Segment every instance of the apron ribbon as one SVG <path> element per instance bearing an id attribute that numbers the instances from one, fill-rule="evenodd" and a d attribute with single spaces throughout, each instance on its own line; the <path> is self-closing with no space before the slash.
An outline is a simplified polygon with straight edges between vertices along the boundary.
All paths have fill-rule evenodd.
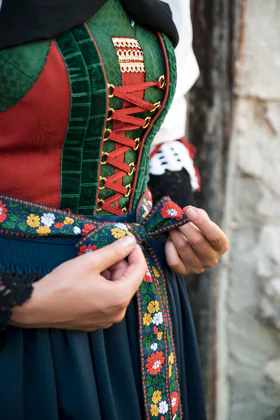
<path id="1" fill-rule="evenodd" d="M 160 420 L 183 419 L 176 355 L 164 272 L 155 255 L 149 241 L 157 235 L 186 224 L 188 220 L 182 209 L 167 197 L 163 197 L 153 208 L 149 191 L 142 196 L 136 211 L 136 223 L 105 222 L 91 219 L 65 211 L 49 207 L 36 203 L 7 196 L 0 195 L 0 234 L 21 237 L 37 238 L 41 236 L 78 237 L 78 241 L 76 245 L 78 255 L 94 251 L 110 244 L 116 240 L 127 235 L 133 235 L 144 253 L 148 268 L 147 272 L 137 294 L 139 321 L 139 333 L 143 392 L 145 401 L 146 419 L 156 418 Z"/>

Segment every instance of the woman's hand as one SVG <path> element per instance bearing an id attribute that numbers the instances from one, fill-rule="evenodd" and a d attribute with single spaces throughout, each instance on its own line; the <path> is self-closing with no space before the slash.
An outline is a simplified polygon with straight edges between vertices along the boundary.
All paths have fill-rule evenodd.
<path id="1" fill-rule="evenodd" d="M 128 305 L 139 287 L 147 270 L 146 262 L 139 246 L 137 245 L 134 237 L 127 236 L 102 249 L 91 252 L 73 259 L 61 265 L 35 284 L 32 296 L 24 305 L 14 307 L 11 325 L 27 328 L 54 328 L 74 330 L 92 331 L 99 328 L 107 328 L 123 319 Z M 128 256 L 128 262 L 124 260 Z"/>
<path id="2" fill-rule="evenodd" d="M 201 273 L 207 268 L 215 266 L 218 262 L 219 258 L 228 250 L 228 239 L 222 230 L 212 221 L 204 210 L 189 206 L 183 209 L 190 221 L 190 222 L 175 230 L 171 231 L 165 247 L 166 258 L 168 264 L 173 271 L 182 275 L 197 274 Z"/>

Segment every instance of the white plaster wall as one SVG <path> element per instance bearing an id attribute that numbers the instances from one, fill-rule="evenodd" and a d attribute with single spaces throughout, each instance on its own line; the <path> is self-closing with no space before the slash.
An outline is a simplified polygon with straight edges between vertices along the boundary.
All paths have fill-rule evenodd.
<path id="1" fill-rule="evenodd" d="M 247 0 L 245 15 L 245 35 L 242 56 L 237 64 L 238 73 L 236 87 L 237 100 L 228 177 L 225 228 L 230 237 L 230 251 L 222 263 L 218 299 L 218 380 L 217 384 L 218 406 L 217 420 L 280 420 L 280 0 Z"/>

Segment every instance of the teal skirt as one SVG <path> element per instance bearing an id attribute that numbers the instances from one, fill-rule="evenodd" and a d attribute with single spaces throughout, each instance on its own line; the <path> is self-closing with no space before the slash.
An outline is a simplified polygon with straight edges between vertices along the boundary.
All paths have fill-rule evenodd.
<path id="1" fill-rule="evenodd" d="M 5 342 L 0 354 L 0 420 L 145 420 L 140 364 L 137 300 L 133 297 L 123 321 L 105 330 L 97 330 L 91 333 L 51 329 L 25 329 L 10 327 L 5 331 Z M 153 241 L 152 246 L 159 260 L 165 267 L 175 343 L 178 361 L 181 396 L 185 420 L 206 420 L 199 359 L 195 332 L 184 278 L 172 273 L 166 265 L 164 255 L 164 244 L 160 241 Z M 40 272 L 45 275 L 62 263 L 77 256 L 75 246 L 79 238 L 45 238 L 33 239 L 13 238 L 1 236 L 0 241 L 0 268 L 21 273 Z M 132 222 L 136 219 L 133 213 L 124 218 L 112 216 L 98 219 L 102 221 L 121 222 Z"/>

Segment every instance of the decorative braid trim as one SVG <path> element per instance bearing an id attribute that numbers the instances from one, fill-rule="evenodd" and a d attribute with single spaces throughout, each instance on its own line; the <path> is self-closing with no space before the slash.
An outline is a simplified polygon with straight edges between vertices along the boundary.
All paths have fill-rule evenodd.
<path id="1" fill-rule="evenodd" d="M 124 37 L 114 37 L 112 38 L 114 46 L 117 47 L 134 48 L 141 49 L 141 47 L 138 41 L 135 39 Z"/>
<path id="2" fill-rule="evenodd" d="M 119 60 L 120 64 L 122 62 L 128 62 L 128 60 L 135 61 L 139 61 L 144 62 L 143 53 L 143 51 L 137 50 L 118 50 L 117 53 Z"/>
<path id="3" fill-rule="evenodd" d="M 144 56 L 142 49 L 138 41 L 134 38 L 129 38 L 111 37 L 116 50 L 120 67 L 121 73 L 145 73 Z"/>
<path id="4" fill-rule="evenodd" d="M 121 72 L 124 73 L 128 73 L 132 72 L 133 73 L 145 73 L 145 67 L 144 63 L 138 63 L 128 62 L 125 64 L 120 66 Z"/>

